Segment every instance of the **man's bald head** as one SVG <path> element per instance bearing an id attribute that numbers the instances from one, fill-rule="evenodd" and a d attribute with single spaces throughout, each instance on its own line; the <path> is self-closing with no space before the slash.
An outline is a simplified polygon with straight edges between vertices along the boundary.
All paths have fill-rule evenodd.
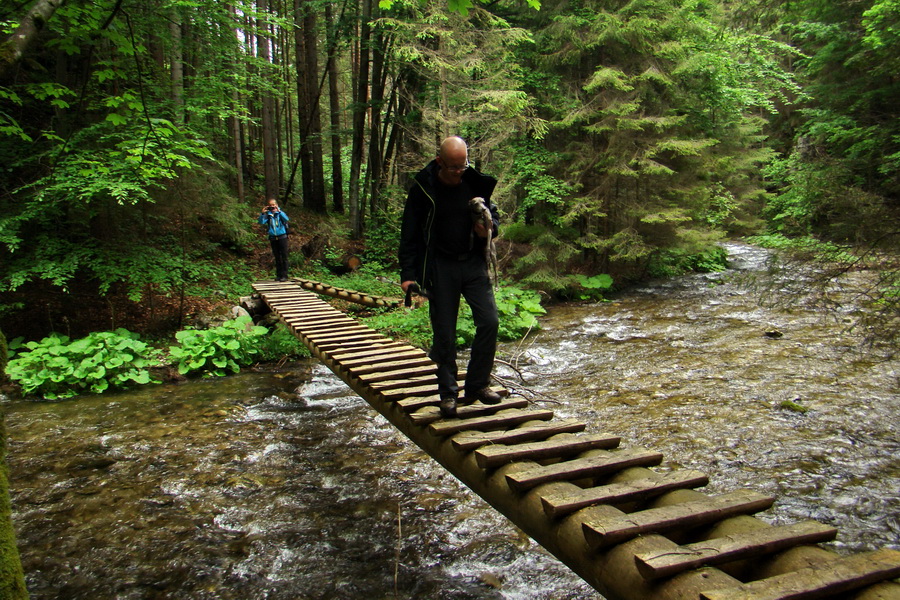
<path id="1" fill-rule="evenodd" d="M 464 140 L 457 136 L 451 136 L 444 139 L 440 146 L 439 155 L 443 158 L 447 158 L 451 156 L 458 156 L 460 152 L 467 153 L 467 146 Z"/>
<path id="2" fill-rule="evenodd" d="M 438 177 L 445 185 L 454 186 L 461 184 L 463 172 L 468 168 L 468 150 L 465 141 L 461 138 L 457 136 L 452 136 L 445 139 L 441 144 L 437 158 L 437 162 L 440 167 Z"/>

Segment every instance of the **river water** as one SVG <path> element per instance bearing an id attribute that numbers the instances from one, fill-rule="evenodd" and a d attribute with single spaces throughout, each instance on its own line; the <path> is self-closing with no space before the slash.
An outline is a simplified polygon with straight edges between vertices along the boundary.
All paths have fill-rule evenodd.
<path id="1" fill-rule="evenodd" d="M 14 520 L 31 599 L 462 599 L 597 599 L 595 592 L 432 461 L 322 366 L 311 360 L 222 378 L 52 403 L 15 402 L 6 404 Z M 537 334 L 524 343 L 502 345 L 501 358 L 517 366 L 533 403 L 585 421 L 589 431 L 621 434 L 624 445 L 641 445 L 665 453 L 664 467 L 696 468 L 710 475 L 709 494 L 747 487 L 776 495 L 776 506 L 758 516 L 773 523 L 815 518 L 841 530 L 833 549 L 842 552 L 900 546 L 900 447 L 897 363 L 864 348 L 843 320 L 827 319 L 801 296 L 773 304 L 780 287 L 748 286 L 749 279 L 767 278 L 765 250 L 729 243 L 733 269 L 720 274 L 691 276 L 630 291 L 609 302 L 552 307 Z M 511 380 L 517 373 L 501 365 L 497 372 Z"/>

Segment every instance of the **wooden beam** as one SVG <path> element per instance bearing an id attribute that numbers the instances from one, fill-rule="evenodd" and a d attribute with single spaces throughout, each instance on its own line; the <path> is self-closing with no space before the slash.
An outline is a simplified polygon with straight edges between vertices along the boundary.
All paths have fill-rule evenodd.
<path id="1" fill-rule="evenodd" d="M 704 600 L 808 600 L 822 598 L 845 598 L 847 594 L 868 585 L 900 577 L 900 551 L 889 549 L 882 549 L 876 551 L 840 558 L 781 575 L 744 584 L 734 588 L 704 591 L 699 596 Z"/>
<path id="2" fill-rule="evenodd" d="M 661 553 L 645 553 L 636 555 L 635 560 L 638 571 L 647 579 L 656 579 L 673 575 L 699 566 L 720 564 L 770 554 L 800 545 L 824 542 L 834 539 L 837 533 L 835 528 L 813 521 L 807 521 L 789 525 L 776 527 L 765 527 L 749 532 L 711 539 L 681 546 L 678 550 Z"/>
<path id="3" fill-rule="evenodd" d="M 575 481 L 581 479 L 594 478 L 602 476 L 635 466 L 649 466 L 658 465 L 662 460 L 662 453 L 640 449 L 621 449 L 623 450 L 610 451 L 584 458 L 576 459 L 539 467 L 506 475 L 507 483 L 514 489 L 521 492 L 546 483 L 561 481 Z"/>
<path id="4" fill-rule="evenodd" d="M 685 530 L 719 521 L 737 515 L 750 515 L 768 508 L 775 502 L 773 497 L 750 490 L 737 490 L 737 491 L 695 501 L 635 512 L 608 522 L 587 522 L 583 524 L 583 531 L 587 542 L 595 550 L 606 548 L 648 533 L 663 533 L 675 530 Z"/>
<path id="5" fill-rule="evenodd" d="M 542 496 L 541 500 L 546 514 L 552 518 L 559 518 L 586 507 L 604 504 L 617 504 L 648 499 L 676 489 L 700 487 L 708 484 L 708 477 L 699 471 L 683 470 L 663 474 L 658 478 L 649 478 L 620 483 L 616 483 L 585 489 L 580 492 L 562 495 Z"/>

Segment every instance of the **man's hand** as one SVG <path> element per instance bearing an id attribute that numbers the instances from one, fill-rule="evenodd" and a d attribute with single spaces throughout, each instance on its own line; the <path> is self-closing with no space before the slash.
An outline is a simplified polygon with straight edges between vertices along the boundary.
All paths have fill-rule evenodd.
<path id="1" fill-rule="evenodd" d="M 401 283 L 401 288 L 405 294 L 408 290 L 409 286 L 415 283 L 415 282 L 411 280 L 409 281 L 405 281 Z"/>
<path id="2" fill-rule="evenodd" d="M 481 221 L 476 221 L 474 225 L 474 230 L 475 234 L 482 238 L 488 238 L 488 231 L 483 222 Z"/>

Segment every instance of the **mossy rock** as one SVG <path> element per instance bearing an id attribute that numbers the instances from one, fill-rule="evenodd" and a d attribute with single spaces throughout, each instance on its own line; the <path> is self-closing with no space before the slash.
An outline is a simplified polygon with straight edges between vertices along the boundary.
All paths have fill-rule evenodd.
<path id="1" fill-rule="evenodd" d="M 11 506 L 8 487 L 8 471 L 5 460 L 6 445 L 5 414 L 0 410 L 0 598 L 11 600 L 27 600 L 28 594 L 25 584 L 21 562 L 15 540 L 15 535 L 11 518 Z"/>

